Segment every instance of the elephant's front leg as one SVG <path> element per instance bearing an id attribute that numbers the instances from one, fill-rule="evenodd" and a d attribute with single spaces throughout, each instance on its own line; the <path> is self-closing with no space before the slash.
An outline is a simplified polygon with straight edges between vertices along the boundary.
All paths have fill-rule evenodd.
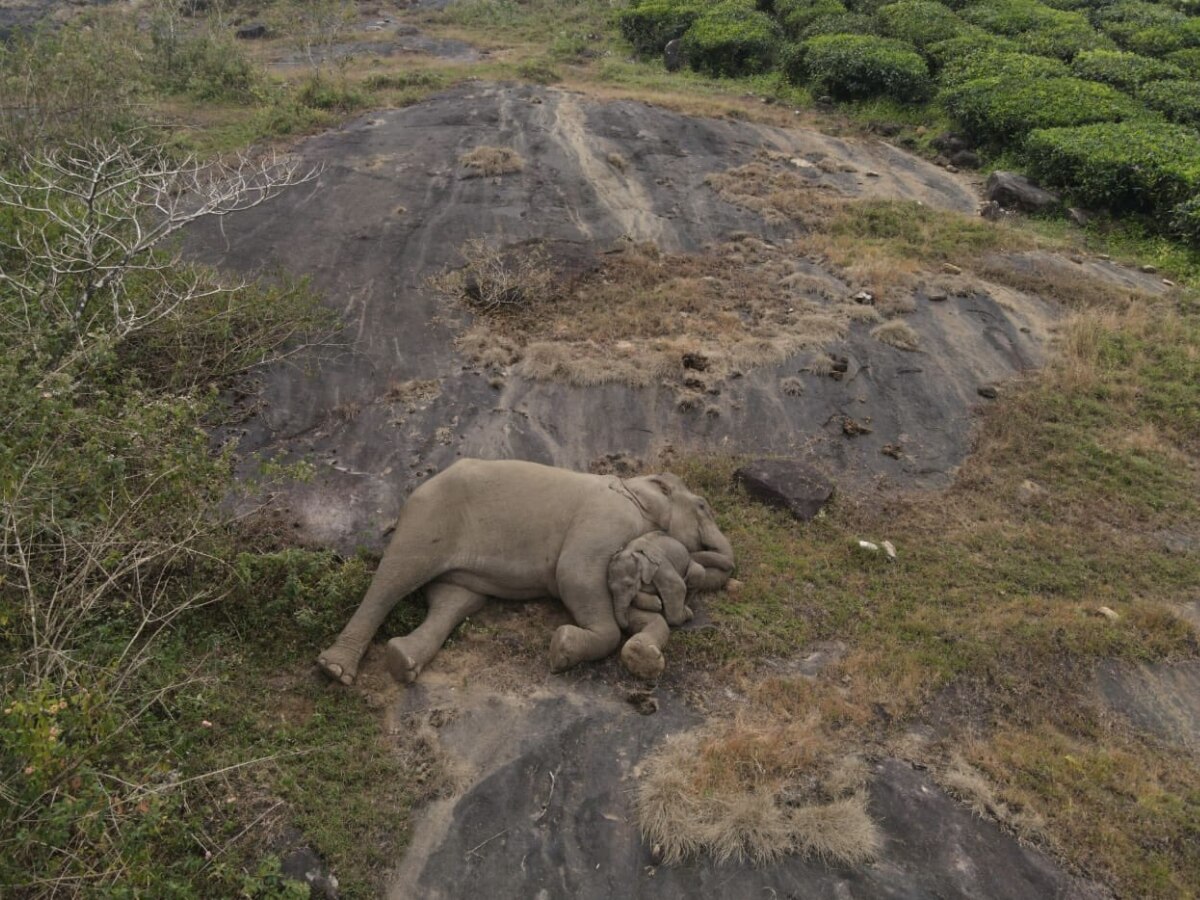
<path id="1" fill-rule="evenodd" d="M 562 625 L 556 630 L 550 646 L 550 664 L 552 672 L 562 672 L 580 663 L 604 658 L 612 653 L 619 645 L 621 633 L 614 614 L 613 605 L 606 578 L 607 574 L 608 554 L 601 555 L 564 552 L 558 563 L 557 576 L 559 591 L 563 602 L 575 620 L 576 625 Z"/>
<path id="2" fill-rule="evenodd" d="M 670 630 L 667 622 L 662 615 L 644 610 L 635 605 L 629 612 L 630 629 L 635 633 L 626 641 L 621 651 L 621 660 L 625 669 L 636 678 L 647 680 L 656 680 L 665 669 L 665 658 L 662 652 L 669 640 Z"/>
<path id="3" fill-rule="evenodd" d="M 465 619 L 481 610 L 486 599 L 483 595 L 452 584 L 435 582 L 426 586 L 425 591 L 428 607 L 427 616 L 420 626 L 408 635 L 393 638 L 387 643 L 386 656 L 389 671 L 398 682 L 409 683 L 414 681 L 422 669 L 438 652 L 452 631 Z"/>

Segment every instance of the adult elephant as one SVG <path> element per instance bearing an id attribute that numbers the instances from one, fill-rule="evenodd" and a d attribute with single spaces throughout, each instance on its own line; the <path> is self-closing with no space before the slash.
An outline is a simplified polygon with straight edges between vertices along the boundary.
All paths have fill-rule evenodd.
<path id="1" fill-rule="evenodd" d="M 719 529 L 705 499 L 689 491 L 678 477 L 664 473 L 627 479 L 587 474 L 521 461 L 487 461 L 467 459 L 457 462 L 416 489 L 402 510 L 392 538 L 362 603 L 331 647 L 318 658 L 319 665 L 328 675 L 348 685 L 354 681 L 360 660 L 377 629 L 398 601 L 424 585 L 429 610 L 423 623 L 411 633 L 388 641 L 388 668 L 398 681 L 411 682 L 459 623 L 482 608 L 486 597 L 519 600 L 549 596 L 561 599 L 577 623 L 558 627 L 550 644 L 550 665 L 555 672 L 612 654 L 621 639 L 606 578 L 611 557 L 634 539 L 655 530 L 665 532 L 688 548 L 704 573 L 688 580 L 691 590 L 716 590 L 729 578 L 734 563 L 731 545 Z"/>

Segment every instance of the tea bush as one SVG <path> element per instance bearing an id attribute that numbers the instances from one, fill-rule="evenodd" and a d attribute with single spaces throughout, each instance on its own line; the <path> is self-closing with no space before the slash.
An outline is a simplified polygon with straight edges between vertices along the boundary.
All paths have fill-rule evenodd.
<path id="1" fill-rule="evenodd" d="M 1024 154 L 1034 175 L 1047 183 L 1067 188 L 1081 203 L 1122 211 L 1168 213 L 1200 193 L 1200 133 L 1185 126 L 1133 121 L 1118 123 L 1103 123 L 1071 128 L 1055 128 L 1032 131 L 1024 145 Z"/>
<path id="2" fill-rule="evenodd" d="M 1115 122 L 1146 116 L 1143 107 L 1131 98 L 1106 85 L 1069 77 L 1056 77 L 1017 82 L 1007 76 L 994 76 L 970 81 L 944 91 L 942 97 L 946 110 L 969 133 L 979 140 L 996 144 L 1016 142 L 1033 129 L 1071 126 L 1102 122 Z"/>
<path id="3" fill-rule="evenodd" d="M 1094 50 L 1115 49 L 1115 45 L 1110 39 L 1098 33 L 1085 21 L 1081 19 L 1077 21 L 1057 23 L 1046 27 L 1033 29 L 1020 35 L 1020 42 L 1029 52 L 1056 57 L 1069 61 L 1082 52 Z"/>
<path id="4" fill-rule="evenodd" d="M 1119 89 L 1130 90 L 1146 83 L 1159 80 L 1184 77 L 1184 71 L 1172 63 L 1121 51 L 1096 50 L 1082 53 L 1072 62 L 1072 68 L 1077 77 L 1108 84 Z"/>
<path id="5" fill-rule="evenodd" d="M 781 30 L 773 19 L 741 0 L 726 0 L 709 8 L 696 19 L 683 37 L 683 48 L 692 68 L 715 76 L 733 76 L 761 72 L 771 68 L 776 61 L 782 42 Z"/>
<path id="6" fill-rule="evenodd" d="M 982 51 L 948 63 L 942 70 L 939 81 L 945 86 L 953 86 L 987 77 L 1002 77 L 1014 82 L 1024 83 L 1045 79 L 1066 77 L 1070 75 L 1068 67 L 1060 60 L 1024 53 L 996 52 Z"/>
<path id="7" fill-rule="evenodd" d="M 824 35 L 845 34 L 874 35 L 879 33 L 879 27 L 876 19 L 864 14 L 847 12 L 841 14 L 822 16 L 812 21 L 801 33 L 801 38 L 805 40 L 810 38 Z"/>
<path id="8" fill-rule="evenodd" d="M 801 37 L 809 26 L 819 19 L 845 14 L 849 11 L 839 0 L 776 0 L 774 11 L 775 15 L 785 33 L 793 39 Z"/>
<path id="9" fill-rule="evenodd" d="M 1015 36 L 1034 29 L 1043 29 L 1068 23 L 1088 23 L 1082 15 L 1060 11 L 1035 0 L 988 0 L 970 5 L 958 12 L 962 19 L 996 34 Z"/>
<path id="10" fill-rule="evenodd" d="M 1189 48 L 1168 53 L 1165 57 L 1166 61 L 1182 69 L 1191 76 L 1200 78 L 1200 48 Z"/>
<path id="11" fill-rule="evenodd" d="M 926 63 L 912 46 L 896 40 L 866 35 L 842 34 L 815 37 L 804 43 L 802 70 L 817 88 L 837 99 L 855 99 L 884 96 L 903 101 L 919 101 L 925 99 L 932 88 Z M 792 77 L 799 73 L 793 70 Z"/>
<path id="12" fill-rule="evenodd" d="M 882 26 L 883 33 L 891 37 L 905 41 L 919 48 L 940 41 L 956 37 L 969 27 L 949 8 L 934 0 L 903 0 L 880 8 L 877 14 Z"/>
<path id="13" fill-rule="evenodd" d="M 1138 91 L 1136 96 L 1150 107 L 1161 112 L 1172 122 L 1189 125 L 1200 125 L 1200 85 L 1193 81 L 1178 79 L 1158 81 L 1142 86 Z"/>
<path id="14" fill-rule="evenodd" d="M 632 4 L 619 13 L 617 19 L 619 31 L 640 55 L 654 55 L 660 53 L 669 41 L 682 37 L 703 10 L 703 4 L 689 0 L 643 0 Z"/>
<path id="15" fill-rule="evenodd" d="M 936 70 L 979 53 L 1015 53 L 1023 51 L 1021 45 L 1015 41 L 991 33 L 983 29 L 972 27 L 957 37 L 931 44 L 924 48 L 924 52 Z"/>

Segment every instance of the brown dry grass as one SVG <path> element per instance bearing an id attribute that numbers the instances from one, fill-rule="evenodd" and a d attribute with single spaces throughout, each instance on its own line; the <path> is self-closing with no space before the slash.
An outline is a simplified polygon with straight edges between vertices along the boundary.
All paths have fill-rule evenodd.
<path id="1" fill-rule="evenodd" d="M 522 171 L 524 167 L 524 159 L 514 149 L 507 147 L 480 146 L 459 156 L 459 163 L 468 170 L 463 177 L 495 177 Z"/>
<path id="2" fill-rule="evenodd" d="M 786 723 L 739 720 L 671 738 L 645 762 L 636 800 L 641 828 L 648 841 L 659 846 L 668 865 L 704 853 L 721 862 L 732 859 L 766 864 L 790 853 L 800 853 L 847 865 L 870 859 L 879 847 L 879 834 L 866 809 L 865 770 L 860 761 L 840 755 L 814 718 Z"/>
<path id="3" fill-rule="evenodd" d="M 920 344 L 920 337 L 912 327 L 902 320 L 894 319 L 878 326 L 871 331 L 871 336 L 883 343 L 903 350 L 913 352 L 919 350 Z"/>
<path id="4" fill-rule="evenodd" d="M 470 294 L 493 293 L 487 285 L 502 285 L 502 293 L 520 302 L 483 306 L 485 314 L 460 340 L 460 347 L 480 365 L 514 366 L 521 375 L 585 385 L 617 381 L 641 387 L 661 381 L 695 377 L 697 370 L 684 368 L 684 357 L 703 359 L 705 379 L 720 379 L 731 371 L 784 360 L 805 347 L 821 347 L 844 336 L 853 322 L 863 318 L 854 304 L 830 301 L 850 290 L 832 277 L 821 278 L 803 271 L 791 247 L 747 238 L 713 247 L 699 255 L 665 255 L 651 245 L 625 244 L 593 263 L 574 261 L 574 271 L 555 271 L 544 254 L 530 247 L 480 253 L 477 247 L 466 247 L 467 266 L 434 279 L 433 287 L 479 311 L 482 305 Z"/>

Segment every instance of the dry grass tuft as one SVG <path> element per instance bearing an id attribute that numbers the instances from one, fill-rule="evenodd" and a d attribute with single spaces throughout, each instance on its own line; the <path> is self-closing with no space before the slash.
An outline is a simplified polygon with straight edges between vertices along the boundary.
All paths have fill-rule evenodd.
<path id="1" fill-rule="evenodd" d="M 872 329 L 871 336 L 884 343 L 902 350 L 914 352 L 919 349 L 920 339 L 916 331 L 907 323 L 900 320 L 891 320 Z"/>
<path id="2" fill-rule="evenodd" d="M 982 772 L 968 764 L 961 756 L 955 755 L 952 759 L 950 765 L 939 774 L 938 780 L 947 791 L 970 806 L 974 813 L 983 818 L 991 818 L 1004 825 L 1025 841 L 1035 839 L 1043 833 L 1045 822 L 1036 812 L 1012 807 L 997 796 L 995 789 Z"/>
<path id="3" fill-rule="evenodd" d="M 627 160 L 620 154 L 616 152 L 610 152 L 606 157 L 609 164 L 614 168 L 623 173 L 627 170 L 629 164 Z"/>
<path id="4" fill-rule="evenodd" d="M 879 847 L 879 834 L 866 809 L 864 769 L 858 759 L 840 759 L 815 718 L 783 724 L 755 725 L 740 720 L 669 739 L 645 764 L 636 799 L 642 831 L 646 839 L 662 847 L 664 861 L 669 864 L 706 853 L 719 861 L 736 860 L 765 865 L 791 853 L 811 854 L 837 863 L 857 863 L 870 859 Z"/>
<path id="5" fill-rule="evenodd" d="M 493 177 L 522 171 L 524 167 L 524 160 L 514 149 L 505 147 L 481 146 L 462 154 L 459 159 L 460 164 L 469 171 L 463 177 Z"/>
<path id="6" fill-rule="evenodd" d="M 805 347 L 822 347 L 843 337 L 858 316 L 856 305 L 833 301 L 832 297 L 845 296 L 848 288 L 832 277 L 822 278 L 803 273 L 791 288 L 781 286 L 800 266 L 788 244 L 776 245 L 750 238 L 709 247 L 703 255 L 665 254 L 652 245 L 628 243 L 600 257 L 573 258 L 568 248 L 552 253 L 527 245 L 501 250 L 474 241 L 461 251 L 467 265 L 432 278 L 431 287 L 483 315 L 460 340 L 460 347 L 480 365 L 515 366 L 519 375 L 586 385 L 616 382 L 645 387 L 665 380 L 679 385 L 696 374 L 684 365 L 684 358 L 704 358 L 706 378 L 719 380 L 730 371 L 784 361 Z"/>
<path id="7" fill-rule="evenodd" d="M 758 212 L 770 224 L 794 222 L 813 225 L 824 221 L 845 202 L 839 194 L 829 188 L 815 184 L 795 173 L 775 164 L 769 157 L 761 154 L 759 160 L 727 171 L 708 175 L 704 181 L 726 202 Z"/>
<path id="8" fill-rule="evenodd" d="M 803 380 L 797 377 L 792 376 L 780 380 L 780 388 L 783 394 L 787 396 L 802 396 L 805 392 L 805 386 Z"/>

